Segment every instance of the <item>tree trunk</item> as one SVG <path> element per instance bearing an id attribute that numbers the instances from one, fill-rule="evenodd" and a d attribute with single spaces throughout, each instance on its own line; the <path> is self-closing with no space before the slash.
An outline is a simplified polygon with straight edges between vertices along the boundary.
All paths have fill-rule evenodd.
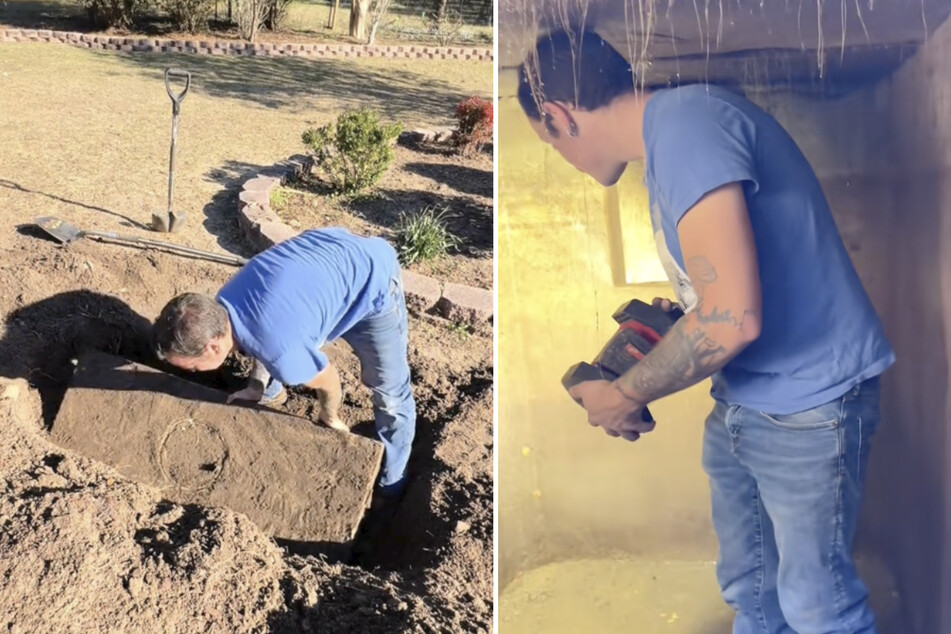
<path id="1" fill-rule="evenodd" d="M 482 6 L 480 13 L 480 20 L 487 25 L 493 25 L 494 20 L 493 1 L 491 0 L 484 0 Z"/>
<path id="2" fill-rule="evenodd" d="M 334 1 L 331 7 L 330 14 L 328 20 L 327 28 L 331 30 L 335 28 L 336 19 L 340 4 L 340 0 L 334 0 Z"/>
<path id="3" fill-rule="evenodd" d="M 371 0 L 352 0 L 349 28 L 349 35 L 361 42 L 365 41 L 366 35 L 367 23 L 370 18 L 370 8 Z"/>
<path id="4" fill-rule="evenodd" d="M 374 19 L 371 24 L 370 29 L 369 35 L 367 39 L 367 44 L 372 46 L 375 42 L 375 38 L 377 30 L 380 20 L 378 19 Z"/>

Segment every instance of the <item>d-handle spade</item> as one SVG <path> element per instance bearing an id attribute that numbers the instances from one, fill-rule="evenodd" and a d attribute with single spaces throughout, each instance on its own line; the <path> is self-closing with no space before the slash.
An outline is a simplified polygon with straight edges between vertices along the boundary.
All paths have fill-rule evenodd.
<path id="1" fill-rule="evenodd" d="M 163 213 L 152 213 L 152 226 L 153 230 L 166 233 L 179 231 L 185 224 L 187 217 L 187 213 L 173 210 L 173 198 L 175 163 L 175 152 L 181 103 L 186 95 L 190 87 L 191 75 L 188 71 L 177 69 L 167 68 L 164 75 L 166 91 L 172 102 L 172 128 L 169 167 L 167 211 Z M 172 89 L 170 81 L 173 78 L 182 78 L 186 81 L 184 87 L 177 95 Z"/>

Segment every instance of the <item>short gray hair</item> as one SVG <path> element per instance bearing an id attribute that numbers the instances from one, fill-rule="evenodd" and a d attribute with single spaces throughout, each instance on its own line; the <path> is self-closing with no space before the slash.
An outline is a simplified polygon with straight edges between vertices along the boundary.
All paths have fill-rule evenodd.
<path id="1" fill-rule="evenodd" d="M 229 317 L 226 309 L 212 297 L 197 293 L 185 293 L 174 298 L 164 307 L 153 327 L 153 339 L 155 352 L 159 359 L 165 360 L 169 354 L 187 358 L 194 358 L 202 355 L 207 343 L 213 339 L 227 334 L 229 326 Z"/>

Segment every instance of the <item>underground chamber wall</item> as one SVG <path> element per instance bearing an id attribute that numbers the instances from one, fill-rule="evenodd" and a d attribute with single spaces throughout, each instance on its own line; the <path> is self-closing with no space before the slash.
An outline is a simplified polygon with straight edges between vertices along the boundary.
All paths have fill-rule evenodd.
<path id="1" fill-rule="evenodd" d="M 623 300 L 671 294 L 666 285 L 617 286 L 613 273 L 611 219 L 605 212 L 605 191 L 579 175 L 534 137 L 512 95 L 515 79 L 503 73 L 500 83 L 499 285 L 500 383 L 508 395 L 499 399 L 499 552 L 502 631 L 517 632 L 528 619 L 558 618 L 550 623 L 570 623 L 570 614 L 588 608 L 630 619 L 637 615 L 578 590 L 571 579 L 606 580 L 657 578 L 658 584 L 638 591 L 645 597 L 658 588 L 668 599 L 699 577 L 692 595 L 721 615 L 712 566 L 717 547 L 710 524 L 707 482 L 699 467 L 701 424 L 710 407 L 706 383 L 653 405 L 659 429 L 632 446 L 593 432 L 560 386 L 559 377 L 569 365 L 593 356 L 613 330 L 610 314 Z M 874 441 L 857 553 L 884 632 L 898 634 L 951 634 L 951 555 L 946 547 L 951 506 L 949 498 L 948 371 L 949 350 L 945 331 L 951 291 L 946 275 L 951 235 L 951 192 L 945 184 L 951 165 L 951 31 L 946 24 L 892 76 L 834 99 L 798 95 L 779 86 L 750 87 L 746 94 L 769 111 L 789 130 L 817 172 L 851 257 L 881 317 L 900 361 L 883 379 L 883 425 Z M 696 632 L 690 613 L 650 601 L 643 614 L 657 622 L 657 631 L 677 631 L 668 618 Z M 638 205 L 636 186 L 630 185 L 620 207 Z M 549 605 L 546 616 L 532 612 L 541 604 Z"/>

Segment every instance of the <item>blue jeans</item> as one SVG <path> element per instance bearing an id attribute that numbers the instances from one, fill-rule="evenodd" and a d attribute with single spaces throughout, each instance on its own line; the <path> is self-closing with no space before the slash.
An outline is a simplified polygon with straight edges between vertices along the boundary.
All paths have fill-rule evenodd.
<path id="1" fill-rule="evenodd" d="M 399 271 L 391 281 L 389 301 L 380 313 L 363 319 L 341 337 L 353 348 L 361 364 L 361 380 L 372 392 L 376 432 L 384 447 L 384 463 L 378 485 L 385 491 L 399 492 L 405 483 L 406 472 L 416 428 L 416 409 L 410 382 L 410 370 L 408 362 L 408 318 Z"/>
<path id="2" fill-rule="evenodd" d="M 381 313 L 362 320 L 342 337 L 353 349 L 361 364 L 361 380 L 372 392 L 376 431 L 384 447 L 384 464 L 378 485 L 385 490 L 398 490 L 403 486 L 416 428 L 416 409 L 411 387 L 411 376 L 408 361 L 408 319 L 401 279 L 398 271 L 390 284 L 390 303 Z"/>
<path id="3" fill-rule="evenodd" d="M 874 617 L 867 603 L 868 591 L 858 577 L 851 554 L 854 542 L 871 439 L 880 421 L 878 377 L 868 380 L 832 402 L 796 414 L 772 415 L 735 405 L 729 406 L 718 402 L 706 422 L 702 461 L 711 483 L 713 520 L 720 547 L 716 571 L 723 598 L 735 611 L 733 634 L 877 634 Z"/>

